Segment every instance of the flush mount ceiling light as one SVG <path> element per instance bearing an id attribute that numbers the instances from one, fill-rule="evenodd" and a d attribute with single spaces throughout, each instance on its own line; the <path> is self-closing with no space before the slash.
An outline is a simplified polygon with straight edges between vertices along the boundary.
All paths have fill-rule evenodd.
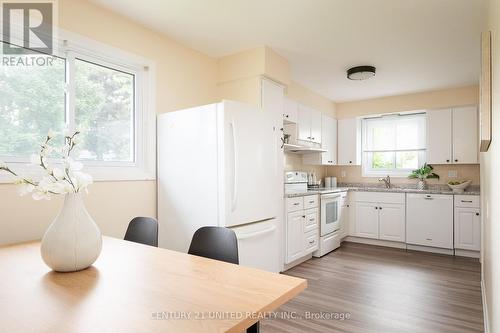
<path id="1" fill-rule="evenodd" d="M 351 68 L 347 70 L 347 78 L 351 80 L 365 80 L 375 76 L 376 70 L 376 68 L 372 66 L 357 66 Z"/>

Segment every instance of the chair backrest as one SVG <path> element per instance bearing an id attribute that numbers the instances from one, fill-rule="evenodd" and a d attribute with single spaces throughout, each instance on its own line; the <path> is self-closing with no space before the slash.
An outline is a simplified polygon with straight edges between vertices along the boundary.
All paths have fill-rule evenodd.
<path id="1" fill-rule="evenodd" d="M 158 247 L 158 223 L 155 218 L 145 217 L 136 217 L 129 223 L 124 239 L 130 241 L 147 245 Z"/>
<path id="2" fill-rule="evenodd" d="M 203 227 L 198 229 L 193 236 L 188 253 L 194 255 L 222 261 L 235 264 L 239 264 L 238 253 L 238 245 L 236 235 L 233 230 L 221 227 Z"/>

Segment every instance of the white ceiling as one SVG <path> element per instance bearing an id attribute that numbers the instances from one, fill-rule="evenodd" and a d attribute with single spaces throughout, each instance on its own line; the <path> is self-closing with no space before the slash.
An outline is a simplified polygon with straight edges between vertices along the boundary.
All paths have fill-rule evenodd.
<path id="1" fill-rule="evenodd" d="M 294 80 L 335 101 L 347 101 L 474 84 L 478 82 L 480 59 L 479 52 L 480 34 L 483 23 L 484 0 L 141 0 L 91 0 L 166 34 L 191 47 L 214 57 L 218 57 L 258 46 L 268 45 L 290 61 Z M 365 64 L 377 66 L 377 75 L 372 79 L 360 82 L 347 80 L 345 71 L 350 67 Z"/>

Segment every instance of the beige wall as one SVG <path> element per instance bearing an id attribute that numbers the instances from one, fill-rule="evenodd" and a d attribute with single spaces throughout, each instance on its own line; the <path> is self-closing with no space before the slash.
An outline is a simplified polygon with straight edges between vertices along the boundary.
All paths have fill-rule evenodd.
<path id="1" fill-rule="evenodd" d="M 442 108 L 453 106 L 478 105 L 479 99 L 479 86 L 470 86 L 457 88 L 403 95 L 380 98 L 360 101 L 341 103 L 336 103 L 336 113 L 338 119 L 357 117 L 376 114 Z M 448 176 L 448 171 L 457 171 L 458 177 L 450 180 L 464 179 L 462 180 L 472 180 L 474 184 L 479 184 L 479 165 L 434 165 L 436 172 L 442 177 L 438 180 L 429 180 L 429 183 L 439 183 L 446 184 L 450 179 Z M 347 182 L 363 182 L 374 183 L 378 182 L 378 177 L 362 177 L 362 171 L 361 167 L 353 166 L 335 166 L 326 168 L 328 176 L 334 176 L 338 178 L 338 181 Z M 413 183 L 416 181 L 403 178 L 394 178 L 393 183 Z M 342 171 L 345 171 L 346 176 L 342 178 Z"/>
<path id="2" fill-rule="evenodd" d="M 489 332 L 500 332 L 500 222 L 500 145 L 497 134 L 500 133 L 500 0 L 489 0 L 488 19 L 489 28 L 492 32 L 492 58 L 493 66 L 492 70 L 493 80 L 493 102 L 492 119 L 493 139 L 488 152 L 481 154 L 481 167 L 482 217 L 483 228 L 482 241 L 482 263 L 485 300 L 484 305 L 488 309 L 489 327 Z"/>
<path id="3" fill-rule="evenodd" d="M 100 7 L 83 0 L 59 0 L 59 24 L 64 29 L 116 47 L 152 60 L 156 65 L 156 113 L 160 113 L 213 102 L 217 96 L 217 64 L 216 60 L 183 46 L 175 41 Z M 90 194 L 85 198 L 88 210 L 95 219 L 104 234 L 119 237 L 123 236 L 128 222 L 135 216 L 156 216 L 156 181 L 140 181 L 138 182 L 108 182 L 96 183 L 89 188 Z M 61 198 L 55 198 L 51 201 L 36 202 L 28 197 L 19 198 L 14 185 L 2 184 L 0 188 L 0 244 L 40 238 L 45 230 L 57 213 L 61 205 Z"/>
<path id="4" fill-rule="evenodd" d="M 426 92 L 402 95 L 374 99 L 351 102 L 341 103 L 337 103 L 337 115 L 338 119 L 356 117 L 373 114 L 381 114 L 385 113 L 409 111 L 425 109 L 443 108 L 453 106 L 461 106 L 478 104 L 479 96 L 479 90 L 478 86 L 470 86 L 466 87 L 449 89 Z"/>

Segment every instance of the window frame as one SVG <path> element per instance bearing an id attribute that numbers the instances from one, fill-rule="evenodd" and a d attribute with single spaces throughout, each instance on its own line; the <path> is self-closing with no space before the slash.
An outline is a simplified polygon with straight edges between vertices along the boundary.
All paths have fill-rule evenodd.
<path id="1" fill-rule="evenodd" d="M 419 110 L 417 111 L 385 114 L 362 118 L 361 125 L 362 128 L 361 133 L 362 175 L 362 177 L 380 177 L 388 175 L 397 178 L 405 178 L 415 169 L 405 169 L 397 168 L 397 152 L 418 152 L 418 168 L 425 163 L 426 159 L 427 145 L 426 141 L 427 131 L 426 111 Z M 425 128 L 424 138 L 425 146 L 417 149 L 405 149 L 383 150 L 365 150 L 366 125 L 366 121 L 370 119 L 379 118 L 384 118 L 401 117 L 408 116 L 420 116 L 424 118 L 423 121 Z M 394 168 L 380 169 L 371 169 L 371 165 L 373 153 L 377 152 L 383 152 L 394 153 L 393 164 L 394 162 Z"/>
<path id="2" fill-rule="evenodd" d="M 155 95 L 155 64 L 150 60 L 83 36 L 60 29 L 55 29 L 57 38 L 54 42 L 54 48 L 53 55 L 66 59 L 66 73 L 67 79 L 66 86 L 65 111 L 66 123 L 70 130 L 74 130 L 75 108 L 75 92 L 74 81 L 71 77 L 74 72 L 74 60 L 78 59 L 134 75 L 134 90 L 133 139 L 134 158 L 133 162 L 126 161 L 122 162 L 114 161 L 81 161 L 84 165 L 84 171 L 92 175 L 95 181 L 156 180 L 156 118 Z M 0 159 L 8 164 L 17 172 L 37 178 L 43 175 L 43 170 L 35 171 L 29 162 L 29 155 L 25 158 L 13 158 L 0 156 Z M 12 182 L 12 177 L 6 173 L 0 173 L 0 183 L 8 183 Z"/>

